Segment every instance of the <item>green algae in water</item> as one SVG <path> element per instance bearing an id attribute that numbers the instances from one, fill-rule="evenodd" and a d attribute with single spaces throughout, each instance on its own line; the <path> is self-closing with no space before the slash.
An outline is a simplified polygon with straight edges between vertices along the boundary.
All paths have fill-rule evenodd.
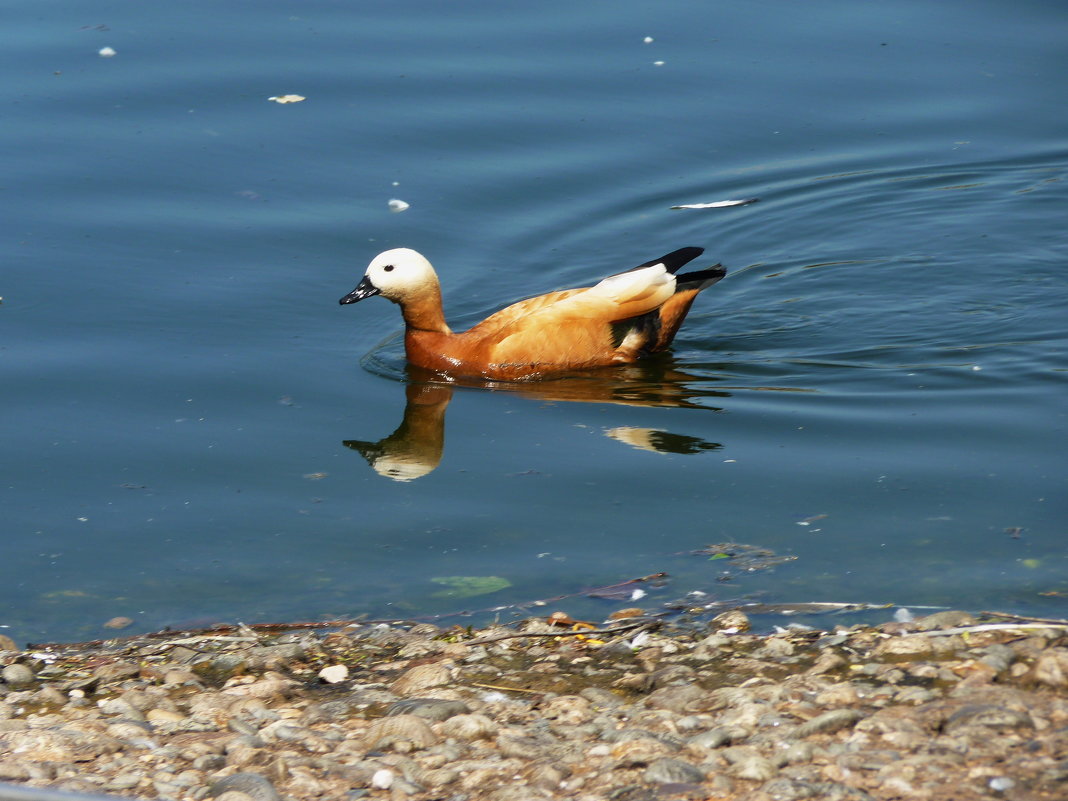
<path id="1" fill-rule="evenodd" d="M 511 586 L 511 582 L 501 577 L 495 576 L 449 576 L 431 578 L 433 582 L 446 585 L 448 589 L 434 593 L 433 597 L 440 598 L 465 598 L 493 593 Z"/>

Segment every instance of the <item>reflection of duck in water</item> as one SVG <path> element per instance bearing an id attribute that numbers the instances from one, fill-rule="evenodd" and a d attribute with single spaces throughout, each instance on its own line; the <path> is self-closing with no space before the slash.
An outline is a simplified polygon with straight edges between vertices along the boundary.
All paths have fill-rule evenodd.
<path id="1" fill-rule="evenodd" d="M 430 262 L 414 250 L 402 248 L 385 251 L 373 259 L 359 285 L 339 302 L 346 305 L 379 294 L 399 304 L 406 325 L 405 352 L 412 365 L 455 376 L 473 376 L 502 380 L 538 377 L 570 371 L 630 363 L 645 355 L 667 349 L 699 292 L 720 280 L 727 273 L 720 265 L 675 277 L 674 273 L 704 251 L 690 246 L 601 281 L 593 287 L 553 292 L 513 304 L 494 314 L 464 333 L 453 333 L 444 320 L 439 280 Z"/>
<path id="2" fill-rule="evenodd" d="M 656 359 L 639 367 L 628 368 L 622 373 L 597 371 L 565 379 L 510 383 L 463 381 L 462 384 L 514 391 L 540 401 L 591 402 L 621 404 L 629 406 L 681 407 L 715 410 L 713 406 L 695 402 L 701 398 L 725 397 L 727 393 L 689 387 L 684 381 L 698 380 Z M 344 445 L 360 452 L 379 475 L 398 481 L 410 481 L 432 472 L 443 457 L 445 412 L 453 393 L 452 385 L 418 382 L 414 379 L 433 381 L 433 373 L 409 367 L 409 377 L 414 380 L 406 386 L 406 406 L 401 424 L 391 435 L 377 442 L 346 440 Z M 640 449 L 666 453 L 691 454 L 706 450 L 719 449 L 720 445 L 689 436 L 653 429 L 636 429 L 623 427 L 605 431 L 606 436 Z"/>
<path id="3" fill-rule="evenodd" d="M 642 427 L 620 426 L 604 431 L 606 436 L 641 450 L 660 453 L 692 454 L 705 450 L 714 450 L 723 447 L 717 443 L 711 443 L 692 436 L 677 434 L 657 429 Z"/>
<path id="4" fill-rule="evenodd" d="M 398 481 L 410 481 L 432 472 L 438 465 L 442 457 L 444 446 L 444 425 L 445 411 L 452 397 L 452 389 L 446 386 L 419 384 L 408 384 L 406 388 L 407 401 L 402 422 L 392 434 L 377 442 L 346 440 L 343 444 L 360 452 L 376 472 L 385 477 Z"/>

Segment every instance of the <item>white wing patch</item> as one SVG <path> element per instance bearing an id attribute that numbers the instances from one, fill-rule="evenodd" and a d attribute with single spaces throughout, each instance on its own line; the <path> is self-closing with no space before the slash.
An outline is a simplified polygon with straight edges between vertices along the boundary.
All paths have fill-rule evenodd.
<path id="1" fill-rule="evenodd" d="M 637 270 L 633 270 L 607 277 L 587 291 L 591 294 L 612 299 L 619 303 L 625 303 L 662 290 L 667 298 L 674 292 L 675 278 L 661 263 Z"/>
<path id="2" fill-rule="evenodd" d="M 574 294 L 552 305 L 545 310 L 547 314 L 558 315 L 558 319 L 571 315 L 607 321 L 612 321 L 643 314 L 662 305 L 675 293 L 675 277 L 660 263 L 637 270 L 633 270 L 607 277 L 594 286 Z"/>

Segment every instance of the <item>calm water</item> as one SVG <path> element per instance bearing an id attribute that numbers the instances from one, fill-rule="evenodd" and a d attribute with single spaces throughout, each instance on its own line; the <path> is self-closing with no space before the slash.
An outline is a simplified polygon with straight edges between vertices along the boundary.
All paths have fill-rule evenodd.
<path id="1" fill-rule="evenodd" d="M 197 622 L 412 616 L 527 602 L 667 571 L 672 579 L 639 602 L 651 609 L 698 589 L 708 598 L 889 603 L 1068 615 L 1065 382 L 1068 377 L 1068 133 L 1063 100 L 1068 12 L 1062 4 L 969 2 L 555 3 L 226 3 L 17 3 L 3 2 L 3 267 L 0 273 L 0 417 L 4 437 L 0 624 L 19 642 L 104 636 L 103 622 L 119 614 L 136 620 L 129 632 Z M 400 316 L 385 300 L 338 307 L 375 252 L 402 244 L 423 250 L 442 273 L 449 318 L 468 323 L 516 298 L 588 282 L 684 245 L 702 245 L 732 273 L 698 301 L 672 355 L 641 368 L 523 387 L 436 387 L 406 376 L 395 339 Z M 717 583 L 724 562 L 688 553 L 722 541 L 761 545 L 796 561 Z M 577 597 L 548 607 L 598 619 L 623 603 Z M 674 205 L 753 197 L 761 202 L 732 210 L 670 210 Z M 398 482 L 371 468 L 403 457 L 415 479 Z M 285 106 L 268 100 L 291 92 L 308 98 Z M 393 197 L 411 208 L 390 214 Z"/>

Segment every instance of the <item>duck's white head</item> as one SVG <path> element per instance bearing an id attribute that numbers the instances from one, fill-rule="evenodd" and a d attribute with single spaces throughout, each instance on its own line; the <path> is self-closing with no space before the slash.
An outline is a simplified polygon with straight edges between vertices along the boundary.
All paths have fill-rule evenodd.
<path id="1" fill-rule="evenodd" d="M 397 248 L 382 252 L 371 261 L 362 280 L 354 290 L 339 300 L 340 304 L 348 304 L 379 294 L 395 302 L 399 302 L 416 293 L 437 289 L 439 285 L 437 276 L 430 262 L 417 251 L 406 248 Z"/>

